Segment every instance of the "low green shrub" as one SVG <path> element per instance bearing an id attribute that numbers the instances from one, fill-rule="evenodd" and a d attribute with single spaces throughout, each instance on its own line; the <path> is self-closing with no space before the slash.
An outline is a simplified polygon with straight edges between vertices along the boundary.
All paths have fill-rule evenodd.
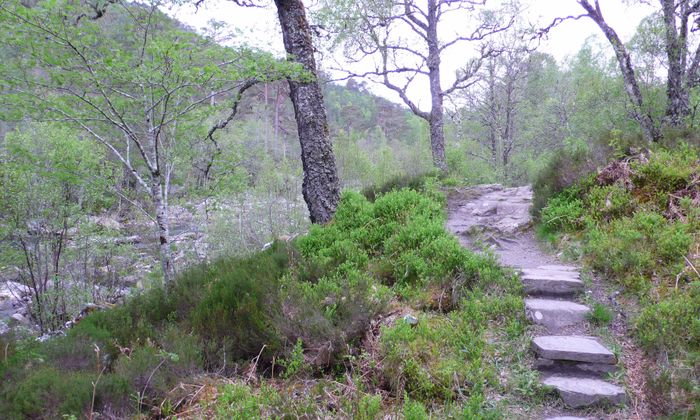
<path id="1" fill-rule="evenodd" d="M 374 201 L 376 198 L 389 192 L 396 191 L 403 189 L 410 189 L 418 191 L 422 190 L 427 179 L 433 178 L 437 178 L 439 174 L 433 173 L 423 173 L 425 174 L 396 176 L 380 186 L 372 186 L 365 188 L 360 193 L 370 201 Z"/>
<path id="2" fill-rule="evenodd" d="M 533 203 L 531 211 L 535 218 L 539 218 L 541 209 L 545 207 L 550 199 L 565 190 L 581 182 L 581 177 L 593 172 L 601 161 L 605 161 L 609 152 L 607 147 L 589 143 L 580 139 L 567 139 L 563 148 L 556 150 L 539 173 L 535 175 L 533 182 Z"/>
<path id="3" fill-rule="evenodd" d="M 462 301 L 459 308 L 446 315 L 439 314 L 419 316 L 418 325 L 412 326 L 400 319 L 394 326 L 382 328 L 380 345 L 383 357 L 383 372 L 393 391 L 400 395 L 404 393 L 412 399 L 427 403 L 438 401 L 454 401 L 458 395 L 476 398 L 482 395 L 484 384 L 497 382 L 493 365 L 488 362 L 491 346 L 486 339 L 486 330 L 503 327 L 505 323 L 521 318 L 524 311 L 522 298 L 509 289 L 507 292 L 488 294 L 481 291 L 471 291 Z"/>
<path id="4" fill-rule="evenodd" d="M 98 380 L 99 372 L 85 372 L 77 373 L 66 372 L 53 367 L 39 365 L 33 367 L 32 371 L 21 381 L 3 386 L 0 405 L 4 418 L 12 419 L 31 418 L 59 418 L 70 415 L 81 417 L 88 413 L 92 407 L 93 383 L 97 383 L 95 390 L 95 407 L 108 407 L 112 414 L 120 415 L 131 411 L 129 397 L 130 389 L 127 382 L 120 376 L 102 375 Z"/>
<path id="5" fill-rule="evenodd" d="M 686 144 L 682 145 L 672 150 L 660 148 L 653 151 L 648 161 L 636 162 L 632 165 L 634 185 L 638 188 L 654 192 L 671 193 L 682 189 L 687 186 L 692 174 L 698 170 L 698 150 L 691 147 Z"/>
<path id="6" fill-rule="evenodd" d="M 369 394 L 361 397 L 357 406 L 356 410 L 353 414 L 353 418 L 357 420 L 373 420 L 381 418 L 382 400 L 381 395 L 369 395 Z"/>
<path id="7" fill-rule="evenodd" d="M 426 420 L 430 418 L 427 412 L 426 408 L 420 401 L 416 401 L 407 397 L 404 399 L 403 412 L 403 418 L 406 420 Z"/>
<path id="8" fill-rule="evenodd" d="M 657 395 L 665 397 L 660 400 L 660 409 L 667 413 L 676 413 L 678 418 L 696 418 L 700 411 L 700 373 L 697 368 L 700 363 L 700 282 L 696 281 L 688 285 L 687 290 L 676 291 L 659 302 L 644 307 L 634 324 L 636 335 L 644 348 L 654 356 L 658 362 L 652 370 L 647 373 L 648 388 Z"/>
<path id="9" fill-rule="evenodd" d="M 275 390 L 270 387 L 264 385 L 256 392 L 248 386 L 243 384 L 228 384 L 220 388 L 216 403 L 216 417 L 222 419 L 238 419 L 242 420 L 267 418 L 281 406 L 283 405 L 283 399 Z"/>
<path id="10" fill-rule="evenodd" d="M 279 280 L 288 265 L 288 259 L 285 251 L 276 250 L 241 261 L 221 260 L 211 266 L 210 277 L 212 282 L 207 293 L 195 307 L 189 317 L 194 331 L 203 341 L 205 358 L 210 369 L 226 363 L 225 357 L 231 361 L 254 358 L 262 351 L 261 362 L 265 363 L 281 350 L 283 343 L 277 321 L 280 317 L 281 300 L 278 294 Z"/>
<path id="11" fill-rule="evenodd" d="M 630 217 L 625 217 L 614 220 L 608 225 L 592 227 L 587 231 L 584 250 L 592 267 L 598 270 L 612 275 L 637 291 L 644 291 L 651 285 L 651 274 L 664 268 L 671 271 L 677 268 L 678 264 L 682 264 L 692 242 L 692 236 L 687 233 L 684 224 L 676 222 L 669 222 L 659 213 L 639 212 Z"/>
<path id="12" fill-rule="evenodd" d="M 585 204 L 588 216 L 597 222 L 609 221 L 621 217 L 630 216 L 637 206 L 632 195 L 628 190 L 618 185 L 611 185 L 602 187 L 597 186 L 590 189 L 586 195 Z"/>
<path id="13" fill-rule="evenodd" d="M 583 203 L 579 198 L 572 198 L 566 194 L 560 194 L 553 197 L 540 212 L 540 225 L 548 232 L 555 232 L 560 231 L 564 232 L 579 231 L 583 226 L 584 207 Z"/>
<path id="14" fill-rule="evenodd" d="M 298 339 L 288 358 L 279 360 L 279 366 L 283 368 L 282 377 L 286 379 L 305 373 L 308 368 L 305 362 L 302 343 L 302 339 Z"/>
<path id="15" fill-rule="evenodd" d="M 641 312 L 635 323 L 635 327 L 639 340 L 645 348 L 654 351 L 665 351 L 676 353 L 683 351 L 700 351 L 700 280 L 689 284 L 687 292 L 677 292 L 659 302 L 645 307 Z"/>

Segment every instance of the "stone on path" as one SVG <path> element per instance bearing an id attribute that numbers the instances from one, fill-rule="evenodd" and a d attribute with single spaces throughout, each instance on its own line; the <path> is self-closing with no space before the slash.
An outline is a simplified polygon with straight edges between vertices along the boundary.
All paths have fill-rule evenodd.
<path id="1" fill-rule="evenodd" d="M 547 270 L 539 268 L 531 269 L 533 268 L 525 268 L 521 270 L 521 275 L 525 276 L 540 277 L 553 278 L 576 279 L 580 279 L 580 275 L 577 271 L 563 270 Z"/>
<path id="2" fill-rule="evenodd" d="M 526 298 L 525 303 L 527 317 L 533 322 L 554 329 L 560 328 L 576 324 L 583 321 L 590 310 L 590 308 L 584 305 L 569 301 L 533 298 Z"/>
<path id="3" fill-rule="evenodd" d="M 533 347 L 538 356 L 542 358 L 556 360 L 566 360 L 592 363 L 615 364 L 617 359 L 614 354 L 593 337 L 577 336 L 541 336 L 533 339 L 532 342 Z"/>
<path id="4" fill-rule="evenodd" d="M 543 380 L 543 384 L 554 387 L 557 391 L 565 404 L 574 408 L 594 405 L 600 403 L 604 403 L 616 405 L 624 403 L 626 398 L 624 389 L 618 386 L 599 379 L 553 375 Z"/>
<path id="5" fill-rule="evenodd" d="M 543 265 L 536 268 L 542 270 L 559 271 L 578 271 L 579 269 L 578 267 L 566 265 Z"/>
<path id="6" fill-rule="evenodd" d="M 547 295 L 569 295 L 574 294 L 583 290 L 584 286 L 583 282 L 573 276 L 563 276 L 556 274 L 544 274 L 540 275 L 526 274 L 522 275 L 521 278 L 526 294 Z"/>

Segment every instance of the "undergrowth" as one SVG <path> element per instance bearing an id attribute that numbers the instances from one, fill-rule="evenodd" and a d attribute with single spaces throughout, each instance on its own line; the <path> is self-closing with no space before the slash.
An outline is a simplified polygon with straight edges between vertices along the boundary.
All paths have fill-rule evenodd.
<path id="1" fill-rule="evenodd" d="M 524 311 L 518 278 L 500 268 L 492 257 L 477 256 L 466 250 L 445 229 L 444 199 L 434 179 L 425 178 L 412 189 L 380 188 L 368 198 L 358 193 L 344 192 L 334 220 L 326 226 L 312 226 L 308 234 L 291 243 L 277 242 L 272 248 L 246 258 L 225 258 L 187 270 L 167 289 L 157 287 L 137 293 L 121 306 L 88 315 L 65 335 L 40 343 L 27 338 L 2 342 L 6 357 L 0 361 L 0 408 L 5 418 L 87 416 L 94 412 L 104 416 L 129 417 L 139 413 L 159 417 L 190 411 L 221 418 L 320 417 L 379 418 L 387 414 L 408 418 L 425 418 L 429 415 L 497 419 L 503 408 L 488 401 L 487 395 L 504 390 L 493 362 L 498 343 L 486 338 L 488 329 L 505 327 L 520 337 Z M 212 400 L 186 390 L 212 376 L 230 378 L 226 385 L 220 385 Z M 413 327 L 395 314 L 413 313 L 419 320 Z"/>
<path id="2" fill-rule="evenodd" d="M 680 144 L 672 149 L 658 148 L 645 155 L 638 155 L 614 161 L 610 165 L 551 196 L 541 210 L 539 231 L 545 237 L 556 238 L 579 244 L 584 262 L 621 286 L 628 296 L 637 302 L 632 319 L 633 331 L 638 342 L 658 363 L 648 373 L 647 381 L 656 413 L 686 416 L 700 415 L 700 373 L 697 368 L 700 357 L 700 203 L 700 155 L 697 148 Z M 611 317 L 604 310 L 596 308 L 591 319 L 600 324 L 608 323 Z"/>

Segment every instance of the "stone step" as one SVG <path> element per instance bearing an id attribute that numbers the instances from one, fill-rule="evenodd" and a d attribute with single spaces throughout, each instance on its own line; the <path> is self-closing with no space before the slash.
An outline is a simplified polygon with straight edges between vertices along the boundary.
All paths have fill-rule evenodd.
<path id="1" fill-rule="evenodd" d="M 616 364 L 616 358 L 614 354 L 593 337 L 579 336 L 541 336 L 533 339 L 532 344 L 534 350 L 538 357 L 553 360 L 566 360 L 578 362 L 610 364 Z"/>
<path id="2" fill-rule="evenodd" d="M 584 283 L 579 279 L 571 276 L 567 276 L 556 274 L 532 274 L 524 273 L 521 278 L 525 292 L 531 295 L 572 295 L 581 291 L 584 289 Z"/>
<path id="3" fill-rule="evenodd" d="M 551 265 L 545 265 L 539 266 L 536 268 L 542 270 L 559 271 L 579 271 L 580 269 L 579 267 L 567 265 L 561 265 L 553 264 Z"/>
<path id="4" fill-rule="evenodd" d="M 555 388 L 565 404 L 574 408 L 585 407 L 600 404 L 610 404 L 614 405 L 623 404 L 627 398 L 624 389 L 618 386 L 599 379 L 586 378 L 573 376 L 553 375 L 544 379 L 541 383 Z"/>
<path id="5" fill-rule="evenodd" d="M 589 307 L 570 301 L 549 299 L 531 298 L 525 299 L 526 316 L 534 323 L 543 325 L 551 329 L 556 329 L 576 324 L 584 321 L 587 314 L 591 311 Z"/>
<path id="6" fill-rule="evenodd" d="M 521 275 L 531 276 L 535 277 L 539 276 L 551 278 L 580 279 L 580 273 L 577 271 L 568 271 L 552 270 L 537 268 L 525 268 L 521 270 L 520 269 Z"/>

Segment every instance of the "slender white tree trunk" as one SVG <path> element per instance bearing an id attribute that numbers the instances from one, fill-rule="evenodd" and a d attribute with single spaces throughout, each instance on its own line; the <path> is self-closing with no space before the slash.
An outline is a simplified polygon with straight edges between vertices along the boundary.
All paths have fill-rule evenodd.
<path id="1" fill-rule="evenodd" d="M 152 180 L 151 193 L 155 208 L 156 214 L 156 221 L 158 233 L 159 253 L 163 274 L 163 278 L 165 285 L 171 284 L 175 277 L 175 269 L 170 246 L 170 241 L 168 215 L 168 203 L 165 186 L 161 174 L 155 174 Z"/>

